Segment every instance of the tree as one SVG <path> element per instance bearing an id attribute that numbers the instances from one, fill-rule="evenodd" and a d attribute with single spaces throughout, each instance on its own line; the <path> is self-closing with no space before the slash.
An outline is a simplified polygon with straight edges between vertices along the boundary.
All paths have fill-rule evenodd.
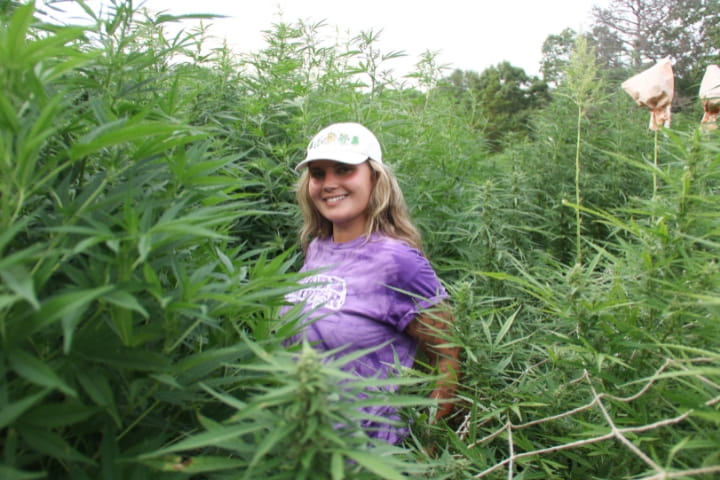
<path id="1" fill-rule="evenodd" d="M 568 27 L 559 34 L 550 34 L 543 43 L 542 51 L 541 68 L 544 81 L 556 88 L 564 82 L 570 59 L 580 36 L 584 37 L 588 47 L 594 52 L 595 63 L 602 72 L 603 77 L 610 80 L 620 81 L 626 77 L 628 68 L 622 62 L 622 42 L 617 33 L 602 25 L 596 25 L 590 33 L 578 33 Z"/>
<path id="2" fill-rule="evenodd" d="M 594 7 L 593 12 L 596 27 L 605 27 L 605 30 L 598 30 L 607 34 L 603 39 L 609 38 L 620 42 L 620 49 L 617 53 L 621 56 L 625 64 L 637 69 L 648 63 L 657 60 L 657 50 L 652 39 L 662 24 L 668 21 L 673 0 L 610 0 L 608 8 Z"/>
<path id="3" fill-rule="evenodd" d="M 506 61 L 486 69 L 480 74 L 470 71 L 464 72 L 458 69 L 447 79 L 445 87 L 457 97 L 459 103 L 472 111 L 472 118 L 476 118 L 475 127 L 481 129 L 492 150 L 498 151 L 502 149 L 503 142 L 513 134 L 529 135 L 528 114 L 531 110 L 546 104 L 549 100 L 548 85 L 537 77 L 529 77 L 522 68 L 516 67 Z"/>
<path id="4" fill-rule="evenodd" d="M 588 36 L 591 44 L 595 53 L 596 61 L 599 66 L 604 69 L 614 71 L 625 69 L 621 54 L 623 46 L 622 41 L 617 31 L 612 30 L 608 26 L 596 24 Z"/>
<path id="5" fill-rule="evenodd" d="M 557 85 L 562 81 L 563 73 L 567 67 L 577 33 L 572 28 L 566 28 L 561 33 L 549 35 L 543 43 L 542 48 L 541 71 L 544 81 Z"/>

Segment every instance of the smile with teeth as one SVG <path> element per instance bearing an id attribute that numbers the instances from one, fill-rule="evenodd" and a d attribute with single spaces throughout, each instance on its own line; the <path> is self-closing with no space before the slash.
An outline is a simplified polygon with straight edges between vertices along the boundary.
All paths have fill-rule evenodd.
<path id="1" fill-rule="evenodd" d="M 340 195 L 326 198 L 325 201 L 327 203 L 334 203 L 338 202 L 342 200 L 348 196 L 347 194 L 343 194 L 345 195 Z"/>

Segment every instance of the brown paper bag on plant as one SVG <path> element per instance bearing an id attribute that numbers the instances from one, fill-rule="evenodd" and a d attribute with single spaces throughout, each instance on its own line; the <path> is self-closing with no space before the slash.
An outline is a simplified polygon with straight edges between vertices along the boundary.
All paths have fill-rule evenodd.
<path id="1" fill-rule="evenodd" d="M 670 58 L 668 57 L 659 61 L 653 66 L 639 73 L 622 83 L 622 87 L 635 101 L 638 105 L 650 108 L 651 114 L 649 128 L 653 130 L 659 130 L 661 126 L 669 127 L 671 119 L 671 106 L 674 95 L 674 78 Z"/>
<path id="2" fill-rule="evenodd" d="M 712 128 L 717 128 L 716 122 L 720 111 L 720 67 L 717 65 L 708 65 L 700 86 L 699 96 L 702 102 L 704 109 L 704 115 L 701 121 L 702 124 L 712 124 Z"/>

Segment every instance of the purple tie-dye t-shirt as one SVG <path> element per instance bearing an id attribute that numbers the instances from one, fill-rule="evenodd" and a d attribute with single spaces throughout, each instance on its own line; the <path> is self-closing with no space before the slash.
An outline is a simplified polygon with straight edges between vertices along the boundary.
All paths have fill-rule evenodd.
<path id="1" fill-rule="evenodd" d="M 318 349 L 325 351 L 343 347 L 341 355 L 387 343 L 383 347 L 347 364 L 346 369 L 364 377 L 386 378 L 393 372 L 396 359 L 405 367 L 413 366 L 417 344 L 404 330 L 419 312 L 436 304 L 448 296 L 428 261 L 420 252 L 401 241 L 374 233 L 368 241 L 363 237 L 344 243 L 316 239 L 309 245 L 302 271 L 321 271 L 304 279 L 303 283 L 314 285 L 289 295 L 287 299 L 291 303 L 305 302 L 306 310 L 318 309 L 312 314 L 312 320 L 301 335 L 291 341 L 299 341 L 303 336 Z M 406 429 L 385 425 L 363 425 L 371 436 L 383 439 L 390 443 L 397 443 L 406 433 Z M 372 414 L 395 420 L 399 419 L 393 407 L 376 407 L 368 410 Z"/>

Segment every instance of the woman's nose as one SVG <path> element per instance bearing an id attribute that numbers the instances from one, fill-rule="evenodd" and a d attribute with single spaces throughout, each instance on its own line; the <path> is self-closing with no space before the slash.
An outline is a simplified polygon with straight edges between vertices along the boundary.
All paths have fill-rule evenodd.
<path id="1" fill-rule="evenodd" d="M 323 184 L 323 188 L 327 190 L 336 188 L 338 184 L 337 179 L 337 178 L 333 172 L 326 172 Z"/>

